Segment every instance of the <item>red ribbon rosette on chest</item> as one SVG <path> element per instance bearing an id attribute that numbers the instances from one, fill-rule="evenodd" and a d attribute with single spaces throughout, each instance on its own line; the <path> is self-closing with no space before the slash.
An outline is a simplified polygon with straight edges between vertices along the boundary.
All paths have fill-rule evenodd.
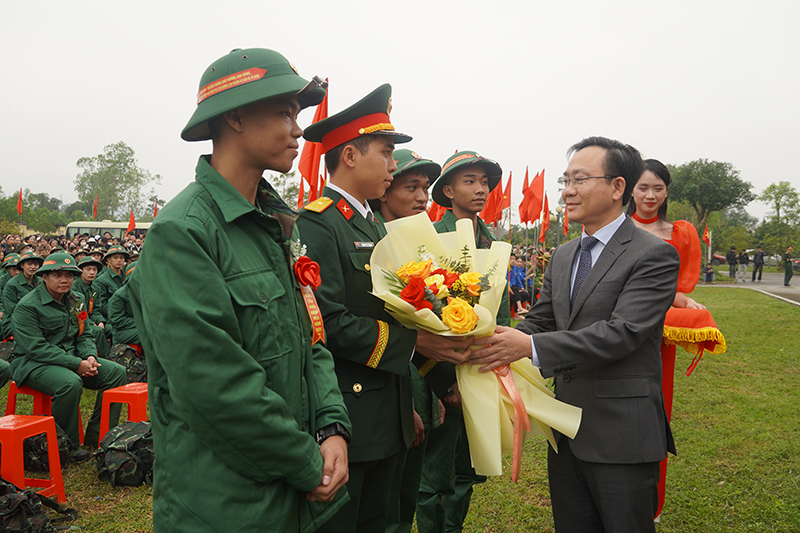
<path id="1" fill-rule="evenodd" d="M 82 335 L 85 329 L 85 323 L 88 318 L 88 313 L 84 310 L 77 314 L 79 330 L 79 336 Z"/>
<path id="2" fill-rule="evenodd" d="M 322 316 L 313 292 L 321 285 L 321 281 L 318 263 L 305 256 L 300 256 L 294 264 L 293 269 L 295 275 L 298 281 L 307 311 L 311 322 L 312 330 L 312 345 L 319 341 L 325 342 L 325 333 Z"/>

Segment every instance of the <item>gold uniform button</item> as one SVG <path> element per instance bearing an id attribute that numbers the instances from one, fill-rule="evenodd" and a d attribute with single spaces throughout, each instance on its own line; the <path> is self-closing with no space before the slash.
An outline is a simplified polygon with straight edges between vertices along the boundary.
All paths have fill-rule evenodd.
<path id="1" fill-rule="evenodd" d="M 352 388 L 354 392 L 358 393 L 361 392 L 362 388 L 362 385 L 359 383 L 355 383 Z"/>
<path id="2" fill-rule="evenodd" d="M 370 265 L 366 263 L 364 267 L 366 271 L 370 271 Z"/>

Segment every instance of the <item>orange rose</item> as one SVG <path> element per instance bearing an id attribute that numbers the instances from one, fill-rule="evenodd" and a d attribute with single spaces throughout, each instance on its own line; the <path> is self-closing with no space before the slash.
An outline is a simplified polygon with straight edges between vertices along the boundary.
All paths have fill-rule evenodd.
<path id="1" fill-rule="evenodd" d="M 476 326 L 479 320 L 479 317 L 470 304 L 461 298 L 450 298 L 448 305 L 442 308 L 442 320 L 445 325 L 449 327 L 452 332 L 458 334 L 466 334 L 472 331 Z"/>
<path id="2" fill-rule="evenodd" d="M 481 291 L 479 284 L 480 282 L 481 274 L 477 272 L 469 272 L 460 275 L 459 279 L 464 285 L 468 294 L 473 297 L 479 296 Z"/>
<path id="3" fill-rule="evenodd" d="M 412 278 L 418 278 L 425 279 L 431 274 L 432 264 L 431 259 L 426 261 L 410 261 L 399 268 L 396 273 L 404 282 L 408 282 Z"/>

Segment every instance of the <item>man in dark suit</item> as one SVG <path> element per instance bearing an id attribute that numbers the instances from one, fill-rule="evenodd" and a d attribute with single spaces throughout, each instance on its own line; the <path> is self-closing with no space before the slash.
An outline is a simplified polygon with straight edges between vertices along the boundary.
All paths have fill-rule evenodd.
<path id="1" fill-rule="evenodd" d="M 557 399 L 584 409 L 581 426 L 573 441 L 558 434 L 558 453 L 549 449 L 548 466 L 555 527 L 558 532 L 653 532 L 657 502 L 658 464 L 674 446 L 664 409 L 661 385 L 662 369 L 659 351 L 665 314 L 675 296 L 679 263 L 678 253 L 669 244 L 637 228 L 621 210 L 630 198 L 633 185 L 644 169 L 638 150 L 608 138 L 589 137 L 569 149 L 573 156 L 560 182 L 569 219 L 584 225 L 583 237 L 559 247 L 551 258 L 538 302 L 517 329 L 498 327 L 495 336 L 477 340 L 474 344 L 492 344 L 471 357 L 485 371 L 528 356 L 545 377 L 554 377 Z"/>
<path id="2" fill-rule="evenodd" d="M 385 311 L 383 301 L 371 294 L 370 258 L 374 246 L 387 232 L 375 219 L 367 200 L 380 198 L 392 182 L 397 166 L 393 157 L 394 144 L 411 141 L 411 137 L 396 131 L 389 118 L 391 107 L 391 87 L 387 83 L 343 111 L 311 125 L 303 134 L 307 141 L 322 143 L 330 181 L 322 190 L 323 197 L 305 206 L 297 222 L 309 257 L 319 263 L 322 286 L 315 292 L 326 330 L 326 346 L 334 355 L 335 370 L 353 428 L 348 454 L 349 478 L 346 486 L 351 500 L 318 531 L 328 533 L 383 532 L 386 528 L 390 484 L 398 459 L 415 438 L 409 362 L 415 352 L 432 359 L 459 362 L 469 355 L 469 339 L 461 340 L 403 328 Z M 455 351 L 465 348 L 464 355 Z"/>

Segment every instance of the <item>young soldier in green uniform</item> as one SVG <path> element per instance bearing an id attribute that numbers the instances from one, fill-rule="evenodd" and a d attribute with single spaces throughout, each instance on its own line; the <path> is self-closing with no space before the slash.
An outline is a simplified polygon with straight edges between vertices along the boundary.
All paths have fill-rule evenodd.
<path id="1" fill-rule="evenodd" d="M 110 348 L 105 328 L 106 319 L 99 310 L 97 303 L 97 293 L 93 287 L 93 283 L 99 270 L 102 269 L 102 263 L 89 256 L 77 261 L 78 267 L 81 271 L 81 275 L 76 277 L 74 281 L 72 290 L 83 295 L 86 303 L 89 316 L 88 328 L 94 339 L 99 356 L 103 357 L 107 357 Z"/>
<path id="2" fill-rule="evenodd" d="M 416 354 L 410 367 L 416 438 L 404 456 L 402 452 L 398 459 L 391 485 L 386 533 L 410 533 L 416 508 L 423 463 L 428 441 L 426 437 L 432 429 L 440 425 L 444 414 L 444 407 L 438 396 L 443 396 L 456 381 L 453 365 L 448 363 L 424 366 L 427 359 Z M 427 209 L 429 185 L 439 176 L 441 168 L 437 163 L 420 157 L 417 153 L 407 149 L 394 150 L 393 156 L 397 167 L 393 174 L 393 181 L 382 197 L 370 201 L 377 221 L 382 223 L 422 213 Z"/>
<path id="3" fill-rule="evenodd" d="M 124 268 L 129 257 L 129 253 L 123 246 L 118 245 L 110 247 L 103 258 L 106 267 L 96 278 L 93 284 L 93 288 L 97 294 L 97 299 L 95 303 L 99 311 L 104 317 L 108 316 L 107 309 L 108 301 L 113 294 L 122 286 L 125 280 Z"/>
<path id="4" fill-rule="evenodd" d="M 305 207 L 298 221 L 307 243 L 309 256 L 320 263 L 320 273 L 325 282 L 317 293 L 327 332 L 327 345 L 333 354 L 339 384 L 353 424 L 353 438 L 350 448 L 350 479 L 347 485 L 351 500 L 320 532 L 383 532 L 386 526 L 390 482 L 399 455 L 415 439 L 411 396 L 409 362 L 414 350 L 430 358 L 464 361 L 470 350 L 459 355 L 454 349 L 468 347 L 469 339 L 460 340 L 406 329 L 395 322 L 384 309 L 383 302 L 371 294 L 370 257 L 375 244 L 385 233 L 383 226 L 375 222 L 367 200 L 380 198 L 392 181 L 392 174 L 397 168 L 392 155 L 395 143 L 409 142 L 410 137 L 396 132 L 389 118 L 391 107 L 391 87 L 386 83 L 352 106 L 307 128 L 305 140 L 322 143 L 330 181 L 322 191 L 323 197 Z"/>
<path id="5" fill-rule="evenodd" d="M 472 466 L 459 394 L 456 386 L 453 394 L 445 397 L 448 409 L 444 425 L 431 432 L 424 466 L 417 512 L 417 520 L 420 533 L 459 532 L 468 513 L 473 484 L 485 482 L 486 478 L 476 474 Z M 451 156 L 444 164 L 442 173 L 433 186 L 432 197 L 436 203 L 449 208 L 441 220 L 434 225 L 439 233 L 456 231 L 456 220 L 470 219 L 475 229 L 476 244 L 478 248 L 489 248 L 495 239 L 479 216 L 491 191 L 500 183 L 502 171 L 498 164 L 472 151 L 462 151 Z M 510 309 L 506 290 L 497 317 L 497 324 L 510 326 Z"/>
<path id="6" fill-rule="evenodd" d="M 126 384 L 125 370 L 120 365 L 97 357 L 93 340 L 84 327 L 88 318 L 83 296 L 71 291 L 75 273 L 80 273 L 73 257 L 66 253 L 57 253 L 48 257 L 36 273 L 43 281 L 19 301 L 13 315 L 13 327 L 15 334 L 15 357 L 11 363 L 13 380 L 18 383 L 52 396 L 52 414 L 57 424 L 63 428 L 75 449 L 79 442 L 79 405 L 83 387 L 98 390 L 94 410 L 85 432 L 84 443 L 88 446 L 97 447 L 102 406 L 102 391 Z M 121 404 L 113 404 L 110 413 L 111 427 L 117 425 Z M 79 458 L 89 458 L 84 452 Z"/>
<path id="7" fill-rule="evenodd" d="M 2 322 L 0 326 L 0 336 L 5 339 L 14 334 L 12 320 L 13 313 L 17 304 L 23 297 L 34 289 L 39 283 L 39 279 L 36 275 L 36 272 L 43 263 L 43 259 L 33 251 L 27 251 L 20 255 L 18 266 L 22 275 L 18 275 L 10 280 L 3 289 L 3 309 L 4 313 Z"/>
<path id="8" fill-rule="evenodd" d="M 213 140 L 212 155 L 199 157 L 195 180 L 161 210 L 148 233 L 147 243 L 127 291 L 146 357 L 155 452 L 153 519 L 154 532 L 239 531 L 309 532 L 330 517 L 346 499 L 347 459 L 349 420 L 335 380 L 331 355 L 319 342 L 312 345 L 312 328 L 302 291 L 313 295 L 314 265 L 302 253 L 302 238 L 295 225 L 295 214 L 261 175 L 267 169 L 282 173 L 290 171 L 302 132 L 295 121 L 301 109 L 322 102 L 325 92 L 320 79 L 308 84 L 281 54 L 267 49 L 237 49 L 208 66 L 201 79 L 196 111 L 181 134 L 186 141 Z M 322 328 L 315 318 L 315 333 Z"/>
<path id="9" fill-rule="evenodd" d="M 2 319 L 3 313 L 2 296 L 2 292 L 7 282 L 21 272 L 20 268 L 18 266 L 20 254 L 10 253 L 3 259 L 3 270 L 0 274 L 0 319 Z"/>
<path id="10" fill-rule="evenodd" d="M 109 322 L 112 326 L 113 330 L 113 344 L 127 344 L 140 345 L 141 343 L 139 335 L 136 328 L 128 294 L 128 283 L 136 268 L 134 263 L 126 271 L 126 281 L 124 285 L 113 294 L 108 304 Z"/>
<path id="11" fill-rule="evenodd" d="M 786 251 L 783 255 L 782 259 L 785 272 L 784 279 L 784 286 L 790 286 L 790 281 L 793 276 L 793 265 L 791 260 L 792 256 L 793 246 L 788 246 Z"/>

